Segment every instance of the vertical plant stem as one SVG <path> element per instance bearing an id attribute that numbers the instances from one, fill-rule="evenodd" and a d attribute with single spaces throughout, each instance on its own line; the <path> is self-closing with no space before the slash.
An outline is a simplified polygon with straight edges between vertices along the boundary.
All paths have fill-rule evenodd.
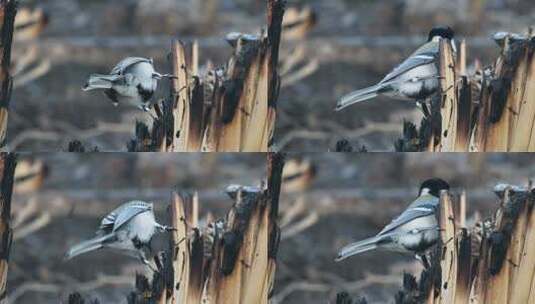
<path id="1" fill-rule="evenodd" d="M 6 142 L 8 117 L 11 94 L 13 84 L 13 80 L 10 74 L 11 60 L 11 52 L 13 36 L 15 16 L 17 11 L 17 1 L 11 0 L 2 0 L 0 3 L 0 40 L 1 44 L 0 49 L 0 148 L 4 147 Z"/>
<path id="2" fill-rule="evenodd" d="M 16 157 L 14 154 L 1 152 L 0 155 L 0 234 L 0 303 L 5 303 L 7 288 L 7 278 L 9 259 L 12 241 L 13 231 L 11 227 L 11 201 L 13 186 L 16 163 Z"/>

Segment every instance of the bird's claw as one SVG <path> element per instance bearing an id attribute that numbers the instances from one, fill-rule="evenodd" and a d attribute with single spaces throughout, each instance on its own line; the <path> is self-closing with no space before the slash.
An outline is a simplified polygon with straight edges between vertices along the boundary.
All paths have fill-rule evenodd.
<path id="1" fill-rule="evenodd" d="M 144 264 L 154 272 L 157 272 L 158 270 L 158 269 L 151 265 L 149 261 L 146 258 L 142 257 L 141 256 L 141 260 L 143 264 Z"/>
<path id="2" fill-rule="evenodd" d="M 147 113 L 155 120 L 157 119 L 157 115 L 156 117 L 150 110 L 152 109 L 146 105 L 140 105 L 139 108 L 140 109 L 143 111 Z"/>

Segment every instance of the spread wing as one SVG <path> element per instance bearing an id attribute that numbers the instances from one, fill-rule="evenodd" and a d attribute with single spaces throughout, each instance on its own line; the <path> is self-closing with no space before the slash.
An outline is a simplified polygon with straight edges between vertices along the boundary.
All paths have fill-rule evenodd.
<path id="1" fill-rule="evenodd" d="M 438 43 L 433 41 L 425 44 L 408 57 L 408 58 L 395 68 L 388 74 L 383 79 L 380 83 L 385 83 L 391 81 L 395 78 L 404 73 L 416 67 L 427 64 L 431 63 L 437 59 L 438 51 Z"/>
<path id="2" fill-rule="evenodd" d="M 119 228 L 124 224 L 135 216 L 143 212 L 150 211 L 153 209 L 152 204 L 141 201 L 131 201 L 120 206 L 111 212 L 105 217 L 102 220 L 97 234 L 108 233 L 115 231 Z"/>
<path id="3" fill-rule="evenodd" d="M 111 74 L 123 74 L 126 69 L 131 66 L 141 62 L 146 62 L 152 64 L 152 59 L 150 59 L 139 57 L 127 57 L 121 61 L 112 69 Z"/>
<path id="4" fill-rule="evenodd" d="M 382 235 L 392 231 L 397 228 L 417 218 L 427 216 L 434 213 L 439 202 L 438 198 L 429 195 L 418 197 L 413 203 L 412 202 L 409 206 L 403 213 L 386 226 L 383 229 L 378 235 Z"/>

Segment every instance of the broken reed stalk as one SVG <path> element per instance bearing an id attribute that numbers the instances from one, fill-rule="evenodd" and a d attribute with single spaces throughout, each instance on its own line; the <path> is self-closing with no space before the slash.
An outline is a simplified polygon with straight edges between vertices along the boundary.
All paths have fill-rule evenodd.
<path id="1" fill-rule="evenodd" d="M 515 303 L 534 303 L 535 297 L 535 190 L 518 191 L 508 185 L 502 193 L 497 193 L 501 199 L 500 206 L 493 217 L 477 224 L 469 230 L 458 225 L 456 218 L 459 213 L 454 211 L 452 196 L 445 192 L 441 193 L 439 218 L 441 239 L 432 254 L 431 267 L 422 271 L 419 281 L 411 274 L 403 274 L 403 288 L 395 295 L 395 303 L 425 303 L 448 304 L 452 303 L 469 304 L 488 303 L 492 304 Z M 340 303 L 349 303 L 347 294 L 339 293 Z"/>
<path id="2" fill-rule="evenodd" d="M 535 36 L 529 36 L 525 39 L 517 39 L 510 42 L 506 41 L 501 54 L 494 65 L 492 76 L 481 70 L 481 80 L 464 75 L 466 55 L 466 48 L 462 44 L 459 73 L 456 73 L 456 65 L 453 53 L 448 40 L 442 40 L 440 47 L 440 106 L 432 107 L 431 118 L 423 118 L 419 128 L 409 122 L 405 122 L 403 128 L 403 137 L 396 142 L 395 147 L 397 151 L 478 152 L 492 151 L 511 152 L 535 151 Z M 480 84 L 481 92 L 472 93 L 475 83 Z"/>
<path id="3" fill-rule="evenodd" d="M 6 296 L 7 276 L 10 252 L 11 248 L 13 232 L 11 225 L 11 201 L 16 163 L 16 157 L 14 154 L 1 152 L 0 155 L 0 233 L 0 303 L 4 303 Z"/>
<path id="4" fill-rule="evenodd" d="M 150 131 L 147 125 L 138 122 L 136 126 L 136 137 L 128 145 L 129 151 L 156 151 L 193 152 L 197 151 L 210 152 L 224 151 L 231 152 L 267 152 L 274 132 L 276 107 L 280 82 L 277 71 L 278 53 L 281 36 L 281 28 L 285 0 L 268 0 L 268 18 L 267 34 L 263 33 L 258 37 L 250 35 L 241 35 L 228 40 L 234 48 L 234 52 L 225 67 L 208 71 L 205 75 L 197 75 L 198 50 L 194 45 L 192 59 L 193 65 L 186 60 L 186 49 L 183 43 L 175 40 L 172 44 L 171 58 L 174 75 L 179 78 L 173 80 L 171 88 L 171 97 L 163 102 L 163 111 L 159 111 Z"/>
<path id="5" fill-rule="evenodd" d="M 441 115 L 441 128 L 440 137 L 439 146 L 433 146 L 433 151 L 456 151 L 458 105 L 456 97 L 456 82 L 455 59 L 450 44 L 445 40 L 441 40 L 439 52 L 440 52 L 439 69 L 441 78 L 440 81 L 440 88 L 439 93 L 442 99 L 440 111 Z"/>
<path id="6" fill-rule="evenodd" d="M 441 242 L 442 249 L 441 256 L 441 282 L 447 282 L 451 281 L 455 282 L 457 277 L 458 264 L 457 255 L 457 247 L 455 235 L 456 235 L 455 219 L 452 200 L 447 191 L 443 191 L 441 194 L 440 203 L 439 219 Z M 454 284 L 452 285 L 440 284 L 441 290 L 438 304 L 439 303 L 454 303 L 456 288 Z"/>
<path id="7" fill-rule="evenodd" d="M 535 291 L 531 285 L 535 278 L 535 211 L 534 207 L 535 195 L 534 191 L 514 192 L 511 188 L 507 188 L 504 193 L 501 204 L 495 215 L 491 220 L 480 224 L 478 230 L 459 229 L 455 224 L 455 215 L 451 208 L 451 198 L 447 195 L 441 196 L 441 214 L 440 219 L 442 244 L 441 277 L 440 291 L 429 299 L 428 303 L 531 303 L 529 299 L 535 300 Z"/>
<path id="8" fill-rule="evenodd" d="M 240 186 L 228 187 L 227 192 L 235 202 L 225 219 L 210 223 L 205 227 L 198 227 L 198 195 L 191 196 L 185 193 L 173 193 L 170 212 L 172 226 L 176 229 L 172 234 L 169 249 L 164 253 L 159 271 L 155 272 L 152 282 L 140 274 L 136 279 L 136 291 L 132 292 L 127 301 L 132 304 L 147 303 L 171 304 L 186 303 L 190 304 L 231 303 L 267 303 L 272 290 L 275 274 L 275 262 L 280 236 L 280 230 L 277 224 L 278 204 L 284 160 L 281 154 L 270 154 L 268 156 L 268 182 L 260 188 Z"/>
<path id="9" fill-rule="evenodd" d="M 524 41 L 506 42 L 503 53 L 498 59 L 495 65 L 495 77 L 483 85 L 479 117 L 474 130 L 475 135 L 471 144 L 470 151 L 535 151 L 535 59 L 534 55 L 535 49 L 535 37 L 530 37 Z"/>
<path id="10" fill-rule="evenodd" d="M 13 79 L 10 74 L 11 60 L 11 52 L 15 18 L 17 10 L 17 1 L 11 0 L 0 0 L 0 23 L 1 27 L 0 34 L 0 103 L 0 148 L 5 147 L 7 133 L 8 111 L 10 102 L 13 83 Z"/>

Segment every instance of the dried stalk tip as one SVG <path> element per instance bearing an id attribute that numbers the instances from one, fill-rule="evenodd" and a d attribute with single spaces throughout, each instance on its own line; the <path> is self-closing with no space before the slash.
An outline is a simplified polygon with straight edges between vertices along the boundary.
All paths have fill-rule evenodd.
<path id="1" fill-rule="evenodd" d="M 507 190 L 511 191 L 511 193 L 518 193 L 527 192 L 528 188 L 520 186 L 507 184 L 505 183 L 500 183 L 495 186 L 493 190 L 496 195 L 503 200 L 505 193 L 506 189 Z"/>
<path id="2" fill-rule="evenodd" d="M 250 197 L 251 195 L 255 195 L 259 194 L 261 191 L 260 187 L 246 186 L 245 186 L 233 184 L 226 187 L 225 191 L 229 196 L 231 199 L 235 199 L 240 196 L 241 197 Z"/>

